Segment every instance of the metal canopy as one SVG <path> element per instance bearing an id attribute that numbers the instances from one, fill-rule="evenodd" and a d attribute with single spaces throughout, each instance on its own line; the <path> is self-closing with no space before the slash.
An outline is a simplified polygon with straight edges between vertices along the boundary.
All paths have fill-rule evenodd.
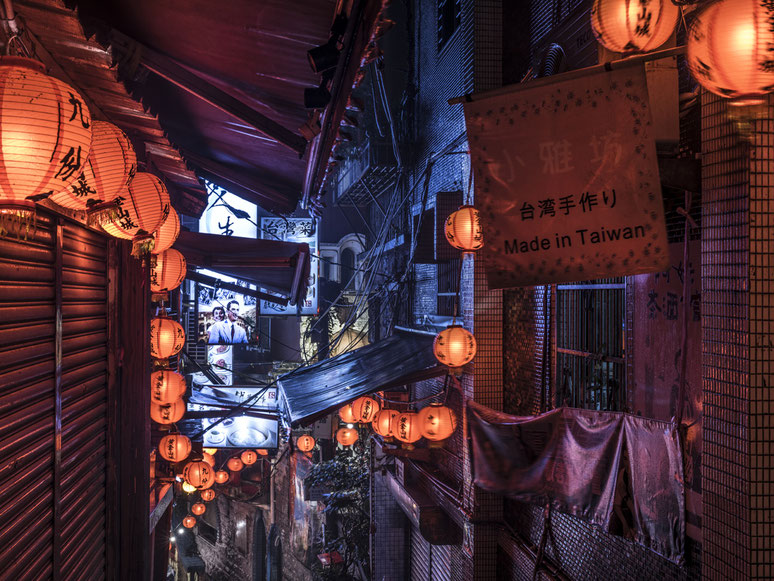
<path id="1" fill-rule="evenodd" d="M 448 368 L 439 364 L 432 351 L 433 335 L 409 330 L 398 330 L 393 336 L 368 346 L 339 355 L 308 367 L 300 368 L 281 377 L 278 383 L 288 408 L 291 422 L 294 426 L 303 423 L 308 423 L 336 409 L 358 397 L 381 390 L 445 374 Z"/>

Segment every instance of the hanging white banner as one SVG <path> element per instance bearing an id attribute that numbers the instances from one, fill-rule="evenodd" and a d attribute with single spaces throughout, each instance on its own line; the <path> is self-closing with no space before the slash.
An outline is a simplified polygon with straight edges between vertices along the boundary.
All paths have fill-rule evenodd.
<path id="1" fill-rule="evenodd" d="M 481 214 L 486 246 L 479 254 L 485 262 L 490 289 L 585 280 L 660 271 L 668 267 L 668 249 L 655 145 L 651 132 L 651 120 L 644 70 L 639 65 L 530 88 L 528 84 L 508 94 L 481 98 L 464 105 L 476 190 L 476 204 Z"/>

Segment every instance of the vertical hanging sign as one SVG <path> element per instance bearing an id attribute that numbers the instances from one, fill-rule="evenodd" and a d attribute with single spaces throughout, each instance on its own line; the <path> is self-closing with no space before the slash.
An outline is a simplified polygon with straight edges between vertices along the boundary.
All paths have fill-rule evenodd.
<path id="1" fill-rule="evenodd" d="M 486 246 L 480 253 L 485 262 L 490 289 L 582 280 L 663 271 L 668 267 L 668 249 L 657 161 L 644 70 L 634 66 L 529 88 L 529 84 L 508 94 L 481 98 L 465 104 L 465 115 L 476 187 L 476 201 L 485 230 Z"/>
<path id="2" fill-rule="evenodd" d="M 319 261 L 317 257 L 318 235 L 315 226 L 311 218 L 268 218 L 264 217 L 261 221 L 261 230 L 263 238 L 269 239 L 308 244 L 311 255 L 310 273 L 306 295 L 297 308 L 284 306 L 264 300 L 261 302 L 262 315 L 318 315 L 318 305 L 317 294 Z"/>

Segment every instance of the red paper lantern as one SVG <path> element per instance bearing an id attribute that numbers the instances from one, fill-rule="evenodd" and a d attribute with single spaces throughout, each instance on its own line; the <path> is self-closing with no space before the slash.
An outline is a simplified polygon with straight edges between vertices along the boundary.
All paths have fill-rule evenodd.
<path id="1" fill-rule="evenodd" d="M 132 239 L 138 236 L 149 236 L 158 229 L 170 211 L 169 195 L 164 185 L 158 177 L 146 172 L 137 172 L 125 192 L 116 198 L 117 211 L 115 216 L 111 217 L 102 224 L 102 228 L 109 234 L 115 237 L 125 239 Z"/>
<path id="2" fill-rule="evenodd" d="M 473 206 L 464 205 L 450 215 L 445 222 L 445 236 L 450 245 L 465 252 L 473 252 L 478 250 L 483 247 L 484 243 L 483 233 L 480 222 L 479 213 Z"/>
<path id="3" fill-rule="evenodd" d="M 151 338 L 150 344 L 151 356 L 157 359 L 163 359 L 171 357 L 180 352 L 184 345 L 185 341 L 185 333 L 181 325 L 175 321 L 166 317 L 158 318 L 152 318 L 150 326 Z"/>
<path id="4" fill-rule="evenodd" d="M 356 422 L 363 423 L 370 423 L 378 412 L 380 408 L 379 403 L 374 399 L 366 396 L 355 399 L 351 404 L 352 414 Z"/>
<path id="5" fill-rule="evenodd" d="M 186 384 L 185 379 L 182 375 L 171 370 L 158 370 L 151 373 L 151 401 L 158 404 L 169 404 L 181 398 L 186 393 Z"/>
<path id="6" fill-rule="evenodd" d="M 474 336 L 460 325 L 451 325 L 436 335 L 433 345 L 433 350 L 436 357 L 441 363 L 453 367 L 460 367 L 468 363 L 475 357 L 477 349 L 476 341 Z"/>
<path id="7" fill-rule="evenodd" d="M 160 424 L 172 424 L 178 422 L 184 415 L 186 409 L 186 405 L 182 398 L 170 404 L 159 404 L 151 402 L 150 407 L 150 415 L 152 420 Z"/>
<path id="8" fill-rule="evenodd" d="M 355 443 L 359 439 L 358 432 L 354 429 L 344 427 L 337 430 L 336 437 L 337 441 L 343 446 L 349 446 Z"/>
<path id="9" fill-rule="evenodd" d="M 219 484 L 223 484 L 229 481 L 229 473 L 225 471 L 221 470 L 215 473 L 215 481 Z"/>
<path id="10" fill-rule="evenodd" d="M 201 497 L 203 500 L 208 502 L 213 500 L 216 496 L 216 491 L 210 488 L 205 490 L 201 491 Z"/>
<path id="11" fill-rule="evenodd" d="M 196 523 L 196 518 L 192 516 L 189 515 L 184 518 L 182 522 L 183 526 L 189 529 L 194 527 Z"/>
<path id="12" fill-rule="evenodd" d="M 439 441 L 444 440 L 453 434 L 456 428 L 457 424 L 456 416 L 451 409 L 441 404 L 434 403 L 429 405 L 418 412 L 418 417 L 422 436 L 431 441 Z"/>
<path id="13" fill-rule="evenodd" d="M 166 218 L 153 235 L 154 239 L 154 247 L 152 251 L 153 254 L 159 254 L 170 248 L 176 240 L 180 231 L 180 221 L 178 213 L 174 208 L 170 206 L 170 210 Z"/>
<path id="14" fill-rule="evenodd" d="M 239 472 L 244 468 L 244 464 L 241 459 L 235 457 L 230 459 L 229 459 L 227 463 L 227 467 L 233 472 Z"/>
<path id="15" fill-rule="evenodd" d="M 247 466 L 252 465 L 256 463 L 258 459 L 258 455 L 255 451 L 251 450 L 246 450 L 241 453 L 240 457 L 242 462 Z"/>
<path id="16" fill-rule="evenodd" d="M 206 507 L 205 504 L 201 503 L 196 503 L 192 505 L 191 510 L 193 514 L 198 516 L 202 514 L 206 511 Z"/>
<path id="17" fill-rule="evenodd" d="M 185 481 L 199 490 L 211 487 L 215 481 L 215 477 L 214 470 L 211 465 L 203 461 L 192 461 L 187 463 L 183 471 L 183 477 Z"/>
<path id="18" fill-rule="evenodd" d="M 207 452 L 203 452 L 202 454 L 203 460 L 209 464 L 214 468 L 215 466 L 215 460 L 213 455 Z"/>
<path id="19" fill-rule="evenodd" d="M 352 404 L 347 404 L 338 410 L 338 414 L 341 420 L 345 423 L 356 423 L 357 421 L 353 413 Z"/>
<path id="20" fill-rule="evenodd" d="M 679 19 L 679 8 L 669 0 L 595 0 L 592 6 L 591 17 L 592 29 L 599 43 L 614 52 L 625 53 L 638 53 L 651 51 L 663 45 L 671 36 Z"/>
<path id="21" fill-rule="evenodd" d="M 92 205 L 112 201 L 125 190 L 135 174 L 137 167 L 136 154 L 130 141 L 123 131 L 111 123 L 94 120 L 90 153 L 82 171 L 74 182 L 63 190 L 52 195 L 50 199 L 58 205 L 75 210 L 88 210 Z"/>
<path id="22" fill-rule="evenodd" d="M 375 432 L 385 438 L 388 438 L 393 436 L 392 426 L 395 419 L 399 414 L 398 410 L 388 409 L 381 409 L 376 415 L 372 421 L 372 427 Z"/>
<path id="23" fill-rule="evenodd" d="M 151 291 L 155 293 L 174 290 L 179 286 L 185 278 L 187 273 L 187 267 L 185 258 L 180 252 L 174 249 L 169 249 L 159 254 L 154 254 L 151 258 L 150 281 Z"/>
<path id="24" fill-rule="evenodd" d="M 770 27 L 774 13 L 768 4 L 754 0 L 720 0 L 716 2 L 707 2 L 694 13 L 687 36 L 687 60 L 691 73 L 704 88 L 716 94 L 731 99 L 730 104 L 743 105 L 760 103 L 774 86 L 774 69 L 771 65 L 771 48 L 774 44 L 774 30 Z"/>
<path id="25" fill-rule="evenodd" d="M 299 450 L 303 452 L 307 452 L 311 451 L 314 447 L 316 443 L 314 438 L 308 435 L 301 435 L 296 441 L 296 446 Z"/>
<path id="26" fill-rule="evenodd" d="M 158 449 L 162 458 L 173 463 L 180 462 L 186 459 L 190 454 L 192 447 L 191 441 L 187 436 L 177 433 L 171 433 L 161 438 Z"/>
<path id="27" fill-rule="evenodd" d="M 0 170 L 0 214 L 31 215 L 35 204 L 31 198 L 45 198 L 70 186 L 82 172 L 89 154 L 92 137 L 92 120 L 84 99 L 72 86 L 45 74 L 44 64 L 29 58 L 3 56 L 0 60 L 0 140 L 2 144 Z"/>
<path id="28" fill-rule="evenodd" d="M 396 416 L 392 427 L 395 438 L 407 444 L 412 444 L 417 441 L 422 437 L 418 415 L 413 412 L 405 412 Z"/>
<path id="29" fill-rule="evenodd" d="M 257 453 L 262 456 L 266 456 L 268 455 L 268 451 L 264 449 L 259 449 L 258 448 Z"/>

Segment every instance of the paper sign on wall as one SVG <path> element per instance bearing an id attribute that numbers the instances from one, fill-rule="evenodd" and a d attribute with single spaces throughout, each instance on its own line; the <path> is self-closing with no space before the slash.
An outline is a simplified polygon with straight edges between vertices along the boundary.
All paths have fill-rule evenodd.
<path id="1" fill-rule="evenodd" d="M 640 66 L 616 70 L 481 99 L 465 104 L 465 114 L 476 187 L 476 202 L 484 227 L 486 246 L 479 253 L 485 262 L 490 289 L 582 280 L 663 271 L 668 267 L 668 249 L 656 154 L 644 71 Z"/>

